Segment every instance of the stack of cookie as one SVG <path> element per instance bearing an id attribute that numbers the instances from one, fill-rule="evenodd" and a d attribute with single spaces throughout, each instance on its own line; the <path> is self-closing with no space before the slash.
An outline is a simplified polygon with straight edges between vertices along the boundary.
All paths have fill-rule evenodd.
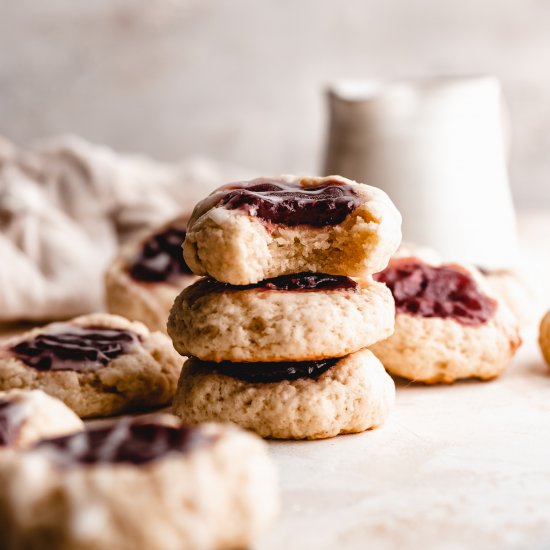
<path id="1" fill-rule="evenodd" d="M 382 424 L 394 403 L 395 384 L 367 347 L 391 335 L 394 327 L 394 301 L 388 288 L 370 277 L 384 268 L 400 243 L 400 215 L 386 194 L 375 188 L 335 176 L 324 178 L 299 178 L 288 176 L 274 179 L 260 179 L 223 186 L 197 205 L 188 226 L 184 249 L 185 260 L 195 274 L 206 276 L 183 291 L 176 299 L 168 321 L 168 331 L 178 352 L 189 357 L 183 368 L 174 402 L 174 412 L 186 422 L 231 421 L 264 437 L 291 439 L 314 439 L 362 431 Z"/>

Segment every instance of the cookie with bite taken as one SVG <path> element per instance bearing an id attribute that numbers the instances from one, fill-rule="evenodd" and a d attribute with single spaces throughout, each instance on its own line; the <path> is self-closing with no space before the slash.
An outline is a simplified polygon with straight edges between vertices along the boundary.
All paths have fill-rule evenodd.
<path id="1" fill-rule="evenodd" d="M 81 417 L 108 416 L 135 409 L 159 407 L 168 404 L 172 399 L 181 367 L 181 358 L 175 351 L 167 336 L 159 332 L 151 332 L 142 323 L 129 321 L 119 316 L 104 314 L 92 314 L 79 317 L 66 322 L 53 323 L 7 340 L 0 345 L 0 390 L 23 389 L 39 389 L 61 400 Z"/>
<path id="2" fill-rule="evenodd" d="M 185 239 L 187 216 L 180 216 L 141 238 L 124 246 L 107 271 L 105 276 L 106 298 L 107 308 L 110 313 L 121 315 L 129 319 L 142 322 L 152 330 L 166 332 L 166 323 L 170 309 L 174 300 L 181 290 L 197 279 L 187 265 L 182 254 L 182 244 Z"/>
<path id="3" fill-rule="evenodd" d="M 44 440 L 26 452 L 0 453 L 0 530 L 2 534 L 2 547 L 7 549 L 98 550 L 109 548 L 120 550 L 146 549 L 151 550 L 248 548 L 273 520 L 278 508 L 278 492 L 274 467 L 261 440 L 234 427 L 217 425 L 189 426 L 181 425 L 176 418 L 167 415 L 145 419 L 124 420 L 92 428 L 77 434 Z"/>
<path id="4" fill-rule="evenodd" d="M 219 281 L 235 285 L 246 285 L 285 275 L 304 272 L 312 272 L 353 277 L 365 277 L 384 268 L 399 244 L 401 237 L 401 216 L 387 195 L 379 189 L 337 176 L 310 178 L 291 176 L 282 176 L 275 178 L 261 178 L 222 186 L 196 206 L 189 222 L 184 247 L 184 257 L 191 270 L 198 275 L 207 275 Z"/>
<path id="5" fill-rule="evenodd" d="M 393 294 L 396 306 L 396 319 L 394 335 L 370 347 L 391 374 L 424 383 L 453 382 L 460 379 L 471 378 L 489 380 L 499 376 L 514 355 L 521 343 L 517 321 L 502 301 L 495 297 L 481 275 L 475 269 L 457 264 L 432 264 L 415 257 L 394 258 L 385 270 L 374 276 L 376 280 L 386 284 Z"/>

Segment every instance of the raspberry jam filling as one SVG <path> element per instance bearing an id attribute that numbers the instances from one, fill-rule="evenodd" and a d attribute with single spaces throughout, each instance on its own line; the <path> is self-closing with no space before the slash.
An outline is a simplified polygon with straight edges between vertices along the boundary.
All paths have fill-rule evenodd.
<path id="1" fill-rule="evenodd" d="M 12 445 L 17 439 L 26 414 L 25 409 L 26 408 L 24 403 L 18 400 L 12 400 L 0 399 L 0 447 Z"/>
<path id="2" fill-rule="evenodd" d="M 194 302 L 201 297 L 212 293 L 249 290 L 255 289 L 269 291 L 297 291 L 301 292 L 322 291 L 356 291 L 359 287 L 358 283 L 349 277 L 306 272 L 289 275 L 285 275 L 274 278 L 264 280 L 254 284 L 246 285 L 232 285 L 220 282 L 212 278 L 208 277 L 202 279 L 190 287 L 188 291 L 188 298 L 190 302 Z"/>
<path id="3" fill-rule="evenodd" d="M 132 277 L 138 281 L 151 282 L 169 282 L 184 275 L 192 273 L 184 260 L 182 250 L 182 244 L 185 239 L 186 232 L 183 228 L 172 227 L 171 228 L 153 235 L 144 243 L 140 252 L 132 264 L 129 268 L 129 272 Z"/>
<path id="4" fill-rule="evenodd" d="M 337 180 L 328 180 L 316 186 L 310 187 L 303 187 L 299 184 L 267 179 L 257 179 L 248 182 L 227 186 L 224 194 L 220 200 L 219 205 L 230 210 L 240 209 L 245 211 L 251 216 L 257 217 L 267 222 L 289 226 L 306 225 L 316 227 L 320 227 L 339 224 L 360 205 L 360 199 L 352 186 L 343 184 Z"/>
<path id="5" fill-rule="evenodd" d="M 226 362 L 222 362 L 215 365 L 215 369 L 222 374 L 226 375 L 251 383 L 270 383 L 279 382 L 285 380 L 295 380 L 301 378 L 311 378 L 316 379 L 336 364 L 341 358 L 331 358 L 315 361 L 291 362 L 273 362 L 269 363 L 255 362 L 246 362 L 240 363 Z"/>
<path id="6" fill-rule="evenodd" d="M 49 452 L 54 461 L 64 464 L 70 464 L 127 463 L 137 465 L 149 462 L 163 457 L 171 453 L 183 454 L 204 446 L 214 441 L 214 437 L 206 434 L 196 427 L 184 426 L 175 427 L 152 421 L 129 420 L 124 419 L 106 427 L 89 429 L 83 432 L 46 440 L 37 444 L 36 448 Z"/>
<path id="7" fill-rule="evenodd" d="M 387 268 L 374 276 L 375 280 L 385 283 L 390 289 L 395 300 L 397 312 L 424 317 L 435 317 L 452 319 L 465 325 L 479 325 L 488 321 L 495 314 L 497 306 L 495 301 L 481 291 L 472 276 L 465 270 L 458 266 L 450 264 L 437 267 L 431 266 L 420 261 L 415 258 L 404 258 L 391 261 Z"/>
<path id="8" fill-rule="evenodd" d="M 30 339 L 21 341 L 9 350 L 15 357 L 23 362 L 28 366 L 41 371 L 63 371 L 67 370 L 82 372 L 95 370 L 105 365 L 122 354 L 135 351 L 138 347 L 141 340 L 139 335 L 130 331 L 119 329 L 99 327 L 82 327 L 66 323 L 55 323 L 46 333 L 42 333 Z"/>

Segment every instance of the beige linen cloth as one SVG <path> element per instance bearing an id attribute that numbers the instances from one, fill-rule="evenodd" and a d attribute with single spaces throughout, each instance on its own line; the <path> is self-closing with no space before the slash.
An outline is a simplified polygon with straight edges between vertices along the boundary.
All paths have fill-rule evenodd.
<path id="1" fill-rule="evenodd" d="M 74 136 L 62 136 L 47 139 L 27 150 L 22 150 L 0 136 L 0 321 L 60 319 L 103 308 L 103 273 L 120 245 L 142 231 L 151 228 L 184 211 L 191 210 L 195 202 L 211 189 L 224 182 L 245 177 L 244 171 L 230 167 L 222 167 L 203 159 L 191 159 L 178 164 L 169 165 L 135 155 L 122 155 Z"/>

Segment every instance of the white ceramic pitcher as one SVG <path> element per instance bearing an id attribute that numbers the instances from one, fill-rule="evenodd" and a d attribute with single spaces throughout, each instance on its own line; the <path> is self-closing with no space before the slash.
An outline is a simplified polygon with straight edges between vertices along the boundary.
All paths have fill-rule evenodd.
<path id="1" fill-rule="evenodd" d="M 383 188 L 390 196 L 403 214 L 404 240 L 433 247 L 447 259 L 469 262 L 488 268 L 509 268 L 515 264 L 517 252 L 517 237 L 514 212 L 507 174 L 502 95 L 499 83 L 494 77 L 453 77 L 387 82 L 338 82 L 329 88 L 330 127 L 325 167 L 325 174 L 338 174 Z"/>

